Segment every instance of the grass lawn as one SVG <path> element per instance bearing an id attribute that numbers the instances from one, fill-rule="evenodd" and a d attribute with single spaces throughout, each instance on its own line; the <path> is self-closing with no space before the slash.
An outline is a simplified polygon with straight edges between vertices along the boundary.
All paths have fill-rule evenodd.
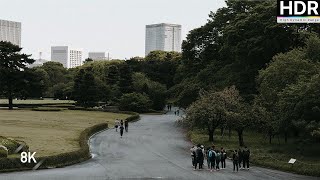
<path id="1" fill-rule="evenodd" d="M 81 132 L 85 129 L 94 125 L 107 122 L 111 128 L 116 118 L 123 119 L 129 117 L 129 115 L 103 112 L 83 111 L 74 111 L 68 110 L 57 112 L 48 112 L 24 110 L 15 110 L 11 111 L 5 110 L 0 110 L 0 136 L 11 138 L 24 141 L 29 145 L 30 151 L 37 152 L 37 156 L 52 155 L 68 152 L 79 149 L 79 143 L 78 139 Z"/>
<path id="2" fill-rule="evenodd" d="M 49 99 L 45 99 L 43 100 L 13 100 L 13 104 L 32 104 L 30 105 L 35 104 L 69 104 L 76 103 L 72 100 L 57 100 Z M 0 104 L 8 104 L 8 100 L 6 99 L 0 99 Z"/>
<path id="3" fill-rule="evenodd" d="M 279 142 L 277 138 L 273 138 L 273 143 L 269 145 L 268 139 L 261 134 L 252 132 L 244 132 L 244 142 L 249 148 L 251 152 L 251 160 L 254 164 L 280 170 L 287 171 L 295 172 L 300 174 L 304 174 L 316 176 L 320 176 L 320 144 L 312 143 L 314 144 L 301 143 L 297 142 L 293 139 L 290 139 L 286 145 L 282 137 Z M 232 132 L 230 140 L 226 130 L 224 137 L 220 137 L 220 132 L 218 129 L 215 134 L 214 145 L 218 148 L 224 147 L 225 149 L 230 150 L 239 149 L 238 137 L 236 132 Z M 198 143 L 206 145 L 207 147 L 212 145 L 212 143 L 208 141 L 208 136 L 201 131 L 193 131 L 188 134 L 194 144 L 198 144 Z M 292 167 L 288 162 L 292 157 L 298 160 Z"/>

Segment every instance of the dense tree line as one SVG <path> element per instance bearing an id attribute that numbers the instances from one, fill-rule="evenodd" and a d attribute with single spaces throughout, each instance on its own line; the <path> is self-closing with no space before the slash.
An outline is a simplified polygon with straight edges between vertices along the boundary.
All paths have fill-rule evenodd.
<path id="1" fill-rule="evenodd" d="M 283 136 L 286 143 L 289 136 L 297 140 L 304 141 L 319 141 L 320 126 L 319 77 L 319 62 L 320 54 L 319 27 L 311 25 L 283 24 L 276 24 L 276 1 L 234 1 L 228 0 L 226 8 L 221 8 L 215 13 L 210 13 L 208 21 L 205 25 L 190 32 L 183 44 L 182 62 L 178 68 L 175 79 L 179 81 L 169 90 L 180 106 L 187 107 L 186 125 L 191 128 L 199 128 L 207 130 L 210 142 L 214 140 L 213 134 L 216 128 L 234 130 L 238 133 L 240 146 L 244 145 L 243 133 L 246 129 L 263 131 L 269 138 L 270 144 L 275 136 Z"/>

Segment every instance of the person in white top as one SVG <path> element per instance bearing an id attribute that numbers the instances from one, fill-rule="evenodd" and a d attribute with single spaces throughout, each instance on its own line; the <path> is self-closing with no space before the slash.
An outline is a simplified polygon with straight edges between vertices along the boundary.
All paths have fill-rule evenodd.
<path id="1" fill-rule="evenodd" d="M 118 127 L 120 126 L 120 122 L 117 118 L 115 121 L 115 127 L 117 133 Z"/>

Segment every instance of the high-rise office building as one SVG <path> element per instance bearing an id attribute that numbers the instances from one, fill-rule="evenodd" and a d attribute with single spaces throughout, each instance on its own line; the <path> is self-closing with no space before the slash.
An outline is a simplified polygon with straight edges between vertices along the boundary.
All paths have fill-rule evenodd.
<path id="1" fill-rule="evenodd" d="M 67 46 L 55 46 L 51 47 L 51 60 L 55 62 L 60 62 L 66 68 L 74 68 L 82 65 L 82 51 L 78 50 L 73 50 L 68 48 L 70 47 Z"/>
<path id="2" fill-rule="evenodd" d="M 4 20 L 0 20 L 0 41 L 7 41 L 19 46 L 21 46 L 21 24 L 20 22 L 16 22 Z"/>
<path id="3" fill-rule="evenodd" d="M 181 26 L 182 25 L 161 23 L 162 24 L 158 24 L 148 25 L 146 26 L 145 53 L 147 55 L 152 51 L 158 50 L 167 51 L 172 51 L 181 52 L 181 43 L 182 45 L 181 38 Z"/>
<path id="4" fill-rule="evenodd" d="M 104 52 L 89 52 L 88 57 L 89 58 L 95 61 L 100 60 L 108 60 L 107 56 L 106 58 L 106 53 Z"/>

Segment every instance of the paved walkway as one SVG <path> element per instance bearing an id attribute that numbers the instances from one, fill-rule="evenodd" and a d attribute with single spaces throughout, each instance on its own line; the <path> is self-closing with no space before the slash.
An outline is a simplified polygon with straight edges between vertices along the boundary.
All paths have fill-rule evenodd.
<path id="1" fill-rule="evenodd" d="M 265 179 L 269 180 L 282 179 L 298 180 L 309 179 L 320 179 L 271 170 L 257 167 L 253 167 L 248 171 L 240 171 L 237 173 L 232 173 L 232 166 L 230 161 L 227 162 L 227 169 L 211 173 L 207 170 L 199 171 L 193 171 L 192 169 L 189 151 L 191 144 L 186 140 L 185 136 L 175 125 L 175 121 L 178 117 L 170 113 L 166 115 L 142 115 L 140 121 L 130 124 L 129 129 L 129 133 L 125 133 L 123 138 L 113 129 L 102 132 L 92 138 L 90 142 L 91 149 L 94 156 L 93 159 L 80 164 L 64 168 L 56 169 L 12 173 L 0 174 L 0 180 L 82 180 L 95 180 L 118 179 L 188 179 L 192 180 L 211 179 L 225 180 L 234 179 L 250 180 Z"/>

